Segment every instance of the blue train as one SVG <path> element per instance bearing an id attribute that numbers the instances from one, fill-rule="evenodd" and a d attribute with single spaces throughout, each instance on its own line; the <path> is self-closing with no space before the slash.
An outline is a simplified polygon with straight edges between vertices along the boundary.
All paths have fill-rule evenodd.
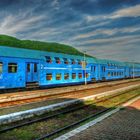
<path id="1" fill-rule="evenodd" d="M 25 49 L 15 48 L 10 47 L 0 46 L 0 89 L 22 88 L 26 88 L 28 85 L 32 84 L 36 84 L 40 87 L 45 87 L 63 85 L 74 84 L 78 84 L 86 82 L 101 81 L 121 79 L 128 78 L 136 77 L 140 77 L 140 64 L 136 64 L 119 62 L 110 60 L 102 60 L 94 58 L 88 57 L 85 58 L 85 62 L 83 56 L 77 56 L 58 53 L 56 53 L 40 51 Z"/>

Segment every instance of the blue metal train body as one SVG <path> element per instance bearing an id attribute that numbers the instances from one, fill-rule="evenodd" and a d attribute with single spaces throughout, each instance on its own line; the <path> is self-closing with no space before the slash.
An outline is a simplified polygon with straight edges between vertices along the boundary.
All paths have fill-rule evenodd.
<path id="1" fill-rule="evenodd" d="M 89 57 L 86 57 L 86 63 L 82 63 L 85 62 L 83 56 L 77 56 L 58 53 L 47 52 L 39 51 L 24 49 L 14 48 L 10 47 L 0 46 L 0 89 L 20 88 L 24 88 L 26 87 L 28 83 L 37 83 L 39 87 L 44 87 L 60 85 L 76 84 L 87 82 L 100 81 L 120 79 L 136 77 L 140 77 L 140 64 L 136 64 L 119 62 L 115 61 L 107 60 L 102 60 Z M 86 64 L 86 68 L 85 67 Z"/>

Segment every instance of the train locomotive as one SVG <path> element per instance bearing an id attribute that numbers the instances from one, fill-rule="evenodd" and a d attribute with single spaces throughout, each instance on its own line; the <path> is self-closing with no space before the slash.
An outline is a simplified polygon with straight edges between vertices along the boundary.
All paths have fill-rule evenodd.
<path id="1" fill-rule="evenodd" d="M 85 61 L 83 56 L 71 55 L 59 53 L 41 51 L 25 49 L 8 47 L 4 46 L 0 46 L 0 89 L 6 89 L 25 88 L 31 85 L 36 85 L 41 88 L 46 87 L 59 86 L 77 84 L 81 84 L 85 82 L 89 82 L 104 81 L 122 79 L 129 78 L 140 77 L 140 64 L 132 63 L 121 62 L 110 60 L 104 60 L 85 56 Z"/>

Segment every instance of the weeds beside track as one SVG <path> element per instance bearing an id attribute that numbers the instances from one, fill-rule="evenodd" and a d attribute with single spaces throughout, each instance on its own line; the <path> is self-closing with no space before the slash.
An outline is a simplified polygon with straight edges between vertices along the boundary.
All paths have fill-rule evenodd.
<path id="1" fill-rule="evenodd" d="M 122 92 L 124 93 L 115 94 L 115 95 L 104 98 L 101 99 L 96 101 L 92 102 L 91 101 L 86 103 L 87 104 L 80 105 L 76 107 L 70 108 L 72 109 L 67 108 L 64 110 L 60 110 L 62 111 L 55 114 L 42 118 L 22 124 L 16 126 L 12 128 L 12 126 L 10 129 L 10 127 L 4 130 L 4 128 L 1 132 L 1 134 L 6 132 L 6 131 L 10 131 L 14 129 L 19 130 L 17 129 L 22 129 L 23 126 L 27 125 L 27 127 L 32 124 L 35 123 L 42 122 L 50 120 L 54 120 L 55 119 L 60 118 L 62 124 L 64 118 L 68 115 L 69 116 L 70 114 L 70 119 L 74 117 L 72 116 L 76 116 L 77 112 L 82 111 L 80 110 L 87 112 L 88 110 L 87 108 L 93 107 L 91 108 L 95 111 L 88 111 L 91 113 L 85 113 L 85 114 L 83 117 L 81 113 L 82 118 L 79 120 L 78 118 L 78 121 L 70 122 L 69 123 L 64 125 L 64 127 L 61 123 L 60 126 L 62 125 L 62 127 L 60 127 L 54 130 L 51 131 L 53 132 L 49 132 L 45 135 L 41 134 L 42 136 L 39 138 L 37 139 L 43 139 L 47 137 L 48 139 L 51 136 L 58 134 L 58 132 L 66 131 L 66 129 L 68 129 L 72 127 L 76 126 L 81 123 L 96 116 L 100 114 L 101 115 L 102 113 L 110 110 L 124 102 L 125 102 L 130 99 L 133 98 L 139 94 L 130 94 L 129 96 L 128 92 Z M 100 107 L 104 105 L 104 107 L 107 102 L 107 104 L 109 103 L 110 105 L 103 108 L 100 108 Z M 36 136 L 32 138 L 34 139 L 40 136 Z M 111 100 L 113 101 L 111 104 Z M 98 110 L 97 107 L 99 107 L 99 108 Z M 120 101 L 117 100 L 120 99 Z M 138 90 L 139 91 L 140 93 L 140 90 Z M 125 96 L 125 100 L 124 98 Z M 53 122 L 55 123 L 55 121 Z M 57 124 L 53 124 L 55 125 Z M 11 132 L 7 132 L 9 133 Z M 117 102 L 114 102 L 115 101 Z M 22 128 L 19 128 L 20 127 Z"/>

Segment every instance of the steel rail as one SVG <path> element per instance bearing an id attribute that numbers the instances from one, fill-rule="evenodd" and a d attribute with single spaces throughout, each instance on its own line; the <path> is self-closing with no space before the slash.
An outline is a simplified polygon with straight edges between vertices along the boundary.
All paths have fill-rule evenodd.
<path id="1" fill-rule="evenodd" d="M 32 97 L 23 99 L 19 99 L 11 101 L 7 101 L 0 103 L 0 105 L 4 106 L 2 105 L 6 104 L 10 103 L 8 104 L 13 104 L 15 105 L 6 105 L 2 108 L 13 106 L 15 106 L 19 104 L 21 103 L 17 103 L 16 105 L 14 103 L 17 102 L 22 102 L 22 104 L 30 103 L 34 103 L 35 101 L 28 102 L 30 101 L 28 100 L 33 100 L 47 98 L 49 99 L 47 100 L 54 99 L 61 97 L 59 98 L 64 97 L 65 97 L 69 96 L 73 94 L 73 92 L 77 92 L 76 95 L 79 91 L 80 92 L 91 90 L 93 89 L 93 90 L 102 88 L 107 87 L 113 86 L 111 87 L 121 85 L 133 82 L 138 82 L 136 81 L 126 81 L 128 82 L 113 84 L 109 84 L 93 88 L 86 89 L 82 89 L 74 91 L 71 91 L 63 93 L 48 95 L 44 95 L 37 97 Z"/>
<path id="2" fill-rule="evenodd" d="M 108 108 L 103 110 L 99 112 L 98 112 L 93 115 L 91 115 L 85 118 L 71 124 L 64 127 L 58 129 L 48 134 L 36 139 L 37 140 L 42 140 L 46 138 L 48 138 L 63 131 L 71 128 L 79 124 L 88 120 L 92 118 L 100 115 L 110 110 L 112 110 L 112 108 Z"/>
<path id="3" fill-rule="evenodd" d="M 132 99 L 136 97 L 137 96 L 133 97 L 127 100 L 127 101 L 122 101 L 124 102 L 119 103 L 116 105 L 112 107 L 108 108 L 107 108 L 96 113 L 92 115 L 89 115 L 89 116 L 82 119 L 69 125 L 65 126 L 54 131 L 48 134 L 44 135 L 39 138 L 35 139 L 36 140 L 43 140 L 47 138 L 51 138 L 50 137 L 55 135 L 63 131 L 65 131 L 74 127 L 75 127 L 80 124 L 86 122 L 84 121 L 88 121 L 88 120 L 99 116 L 107 112 L 112 110 L 118 106 Z"/>
<path id="4" fill-rule="evenodd" d="M 127 93 L 127 91 L 119 94 L 112 95 L 111 97 L 104 99 L 91 103 L 87 105 L 81 105 L 77 107 L 74 107 L 68 110 L 66 109 L 68 108 L 64 108 L 64 111 L 62 111 L 58 113 L 57 113 L 47 116 L 33 120 L 19 124 L 16 125 L 11 127 L 0 130 L 0 134 L 5 133 L 14 129 L 29 125 L 35 123 L 48 120 L 49 119 L 51 119 L 63 114 L 71 113 L 71 112 L 81 109 L 83 109 L 92 105 L 95 104 L 106 101 L 108 100 L 116 97 Z M 77 105 L 78 105 L 78 103 L 74 104 Z"/>
<path id="5" fill-rule="evenodd" d="M 34 87 L 29 89 L 25 87 L 21 88 L 13 89 L 0 89 L 0 94 L 3 93 L 1 94 L 5 93 L 6 94 L 7 93 L 20 92 L 24 91 L 22 92 L 26 91 L 30 91 L 41 90 L 45 90 L 46 88 L 35 87 L 34 89 Z M 132 82 L 133 82 L 132 78 L 128 77 L 130 78 L 122 79 L 109 80 L 105 81 L 98 81 L 94 82 L 94 81 L 87 83 L 89 84 L 100 83 L 98 82 L 103 83 L 114 81 L 118 81 L 128 80 L 132 80 Z M 140 77 L 135 77 L 136 80 L 133 81 L 139 81 L 139 79 Z M 53 87 L 46 87 L 50 89 L 53 88 L 55 87 Z M 61 86 L 59 86 L 63 88 L 65 86 L 63 85 Z M 76 86 L 74 85 L 66 85 L 69 86 Z M 83 83 L 79 84 L 77 85 L 83 85 L 81 84 Z M 125 81 L 127 82 L 129 81 Z"/>

